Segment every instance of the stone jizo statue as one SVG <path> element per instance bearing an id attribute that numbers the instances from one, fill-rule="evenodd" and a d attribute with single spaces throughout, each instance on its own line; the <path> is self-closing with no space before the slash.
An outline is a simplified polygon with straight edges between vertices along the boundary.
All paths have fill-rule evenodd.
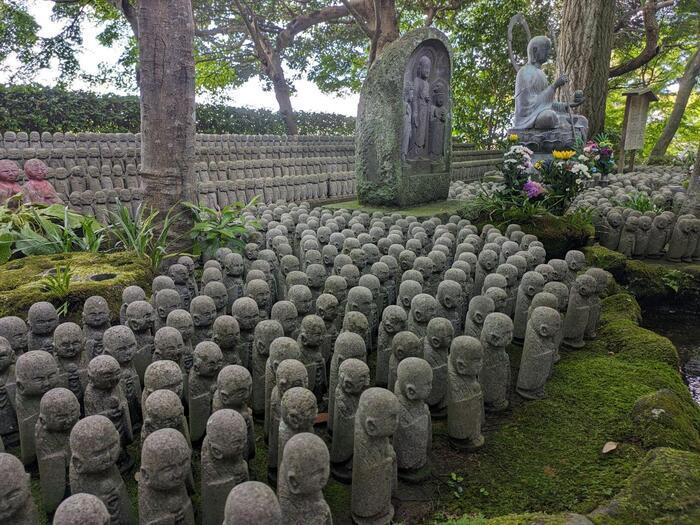
<path id="1" fill-rule="evenodd" d="M 506 349 L 513 337 L 513 323 L 509 317 L 501 313 L 494 312 L 486 317 L 481 336 L 481 342 L 484 353 L 483 367 L 479 378 L 483 389 L 484 403 L 486 409 L 496 412 L 501 411 L 508 407 L 508 392 L 510 388 L 511 378 L 510 359 Z"/>
<path id="2" fill-rule="evenodd" d="M 338 380 L 334 395 L 333 429 L 333 436 L 331 448 L 331 470 L 334 478 L 344 483 L 350 483 L 352 475 L 352 458 L 354 443 L 354 432 L 355 418 L 360 396 L 365 389 L 369 387 L 370 381 L 370 370 L 365 362 L 354 358 L 349 358 L 341 363 L 338 370 Z"/>
<path id="3" fill-rule="evenodd" d="M 544 386 L 551 373 L 558 340 L 558 335 L 561 329 L 561 320 L 558 310 L 545 306 L 539 306 L 534 309 L 529 319 L 523 348 L 516 389 L 519 394 L 526 399 L 537 399 L 545 397 Z"/>
<path id="4" fill-rule="evenodd" d="M 59 504 L 70 492 L 68 480 L 68 471 L 70 456 L 69 435 L 74 425 L 78 422 L 80 415 L 80 405 L 78 400 L 72 392 L 64 388 L 54 388 L 46 393 L 42 398 L 40 404 L 40 414 L 36 425 L 35 436 L 41 489 L 44 506 L 49 513 L 55 511 Z"/>
<path id="5" fill-rule="evenodd" d="M 428 463 L 428 454 L 432 445 L 432 428 L 430 411 L 426 402 L 431 391 L 433 382 L 433 377 L 431 365 L 421 358 L 409 357 L 400 362 L 397 372 L 397 379 L 394 392 L 399 402 L 400 408 L 397 428 L 393 438 L 393 445 L 395 450 L 399 477 L 405 481 L 414 482 L 419 482 L 427 478 L 430 474 L 430 469 Z"/>
<path id="6" fill-rule="evenodd" d="M 211 405 L 214 392 L 216 388 L 216 379 L 223 365 L 223 355 L 216 343 L 205 341 L 198 344 L 194 352 L 194 362 L 188 378 L 188 392 L 189 424 L 192 442 L 197 442 L 202 439 L 205 433 L 206 422 L 211 414 Z"/>
<path id="7" fill-rule="evenodd" d="M 392 491 L 396 483 L 396 456 L 392 443 L 392 438 L 397 428 L 400 406 L 396 396 L 386 389 L 374 387 L 366 390 L 361 395 L 356 415 L 351 500 L 352 519 L 355 523 L 389 525 L 394 515 L 394 508 L 391 502 Z"/>
<path id="8" fill-rule="evenodd" d="M 58 376 L 58 369 L 52 355 L 42 350 L 25 352 L 17 360 L 15 368 L 16 380 L 16 391 L 14 403 L 19 427 L 20 445 L 20 458 L 25 465 L 30 465 L 36 460 L 35 428 L 40 412 L 40 403 L 42 396 L 57 384 Z"/>
<path id="9" fill-rule="evenodd" d="M 169 523 L 187 525 L 194 525 L 194 513 L 191 501 L 187 492 L 186 484 L 191 472 L 190 461 L 191 452 L 187 442 L 179 431 L 169 428 L 156 431 L 147 437 L 143 444 L 141 455 L 141 464 L 138 483 L 139 509 L 139 522 L 143 525 L 156 525 Z"/>
<path id="10" fill-rule="evenodd" d="M 13 455 L 6 453 L 0 453 L 0 471 L 2 475 L 0 479 L 0 522 L 15 525 L 34 525 L 39 523 L 39 516 L 31 495 L 30 482 L 30 475 L 25 471 L 21 461 Z"/>
<path id="11" fill-rule="evenodd" d="M 282 517 L 279 503 L 275 494 L 272 489 L 263 483 L 255 481 L 249 481 L 236 486 L 231 490 L 226 501 L 223 525 L 282 525 Z"/>
<path id="12" fill-rule="evenodd" d="M 29 309 L 27 317 L 27 322 L 29 326 L 28 343 L 28 350 L 42 350 L 53 354 L 53 333 L 59 323 L 58 314 L 55 308 L 51 303 L 42 301 L 33 304 Z"/>
<path id="13" fill-rule="evenodd" d="M 48 168 L 44 162 L 38 159 L 29 159 L 24 164 L 24 171 L 27 180 L 22 187 L 23 200 L 25 203 L 48 204 L 62 204 L 63 202 L 56 192 L 52 185 L 46 179 L 48 172 Z"/>
<path id="14" fill-rule="evenodd" d="M 484 408 L 482 388 L 478 377 L 481 372 L 483 363 L 483 352 L 481 343 L 476 338 L 469 336 L 458 336 L 452 341 L 448 365 L 448 435 L 451 443 L 457 448 L 471 450 L 479 448 L 484 444 L 484 438 L 481 432 L 481 427 L 484 420 Z"/>
<path id="15" fill-rule="evenodd" d="M 280 417 L 278 443 L 278 471 L 283 458 L 284 450 L 287 443 L 294 435 L 305 432 L 313 433 L 313 425 L 318 412 L 315 395 L 308 389 L 303 387 L 293 387 L 285 392 L 280 401 Z"/>
<path id="16" fill-rule="evenodd" d="M 312 433 L 299 433 L 290 438 L 287 442 L 279 469 L 277 489 L 282 516 L 283 523 L 290 525 L 332 525 L 332 518 L 330 509 L 324 498 L 322 490 L 326 486 L 329 476 L 329 454 L 328 449 L 321 438 Z"/>
<path id="17" fill-rule="evenodd" d="M 4 159 L 0 161 L 0 205 L 6 204 L 9 199 L 14 196 L 21 193 L 22 189 L 18 182 L 20 174 L 20 168 L 14 160 Z"/>
<path id="18" fill-rule="evenodd" d="M 212 413 L 223 408 L 229 408 L 237 411 L 243 416 L 247 424 L 248 438 L 247 442 L 248 448 L 246 459 L 250 460 L 254 458 L 256 449 L 255 440 L 254 424 L 252 415 L 252 411 L 248 406 L 248 401 L 251 395 L 252 383 L 252 379 L 248 370 L 241 366 L 237 365 L 228 365 L 221 370 L 217 378 L 217 387 L 214 393 L 212 401 Z"/>
<path id="19" fill-rule="evenodd" d="M 82 525 L 109 525 L 111 521 L 110 515 L 104 503 L 97 497 L 91 494 L 82 493 L 71 496 L 62 502 L 56 510 L 53 520 L 53 525 L 74 525 L 78 523 Z"/>
<path id="20" fill-rule="evenodd" d="M 247 428 L 245 420 L 237 411 L 229 409 L 221 409 L 214 413 L 206 423 L 206 434 L 202 446 L 201 474 L 202 516 L 202 525 L 220 525 L 224 517 L 224 507 L 226 499 L 232 488 L 249 480 L 248 465 L 243 456 L 247 453 Z"/>
<path id="21" fill-rule="evenodd" d="M 67 322 L 59 325 L 54 332 L 54 348 L 56 363 L 58 367 L 58 374 L 57 385 L 69 389 L 76 397 L 82 406 L 85 388 L 87 384 L 87 362 L 83 353 L 83 335 L 80 327 L 76 323 Z"/>
<path id="22" fill-rule="evenodd" d="M 103 343 L 102 338 L 104 333 L 110 326 L 110 315 L 108 303 L 102 296 L 91 296 L 84 303 L 82 315 L 83 326 L 84 346 L 89 359 L 102 354 L 103 348 Z"/>
<path id="23" fill-rule="evenodd" d="M 78 421 L 71 431 L 70 438 L 71 457 L 69 470 L 71 494 L 87 493 L 96 496 L 103 502 L 110 516 L 110 523 L 121 525 L 136 525 L 136 520 L 124 482 L 116 465 L 121 451 L 120 437 L 119 433 L 109 419 L 100 415 L 93 415 Z"/>

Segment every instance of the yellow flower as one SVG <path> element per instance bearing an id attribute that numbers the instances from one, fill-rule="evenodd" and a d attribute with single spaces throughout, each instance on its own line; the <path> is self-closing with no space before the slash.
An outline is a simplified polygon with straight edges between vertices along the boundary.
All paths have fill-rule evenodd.
<path id="1" fill-rule="evenodd" d="M 519 138 L 519 137 L 517 134 L 513 133 L 508 136 L 508 140 L 511 142 L 517 142 Z"/>
<path id="2" fill-rule="evenodd" d="M 543 164 L 544 163 L 540 160 L 535 163 L 534 166 L 537 170 L 540 170 L 542 168 Z"/>
<path id="3" fill-rule="evenodd" d="M 562 160 L 567 160 L 571 158 L 576 155 L 575 151 L 570 150 L 560 151 L 556 150 L 552 152 L 552 154 L 555 159 Z"/>

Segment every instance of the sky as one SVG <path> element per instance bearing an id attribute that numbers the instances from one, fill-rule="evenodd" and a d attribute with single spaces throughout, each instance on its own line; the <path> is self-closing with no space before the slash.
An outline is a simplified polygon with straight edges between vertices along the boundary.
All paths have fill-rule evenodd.
<path id="1" fill-rule="evenodd" d="M 355 94 L 339 97 L 323 93 L 311 82 L 304 80 L 295 81 L 296 93 L 292 95 L 292 105 L 295 110 L 330 112 L 352 116 L 356 115 L 359 95 Z M 79 59 L 82 72 L 95 73 L 100 62 L 115 64 L 119 54 L 112 49 L 100 45 L 95 37 L 100 31 L 95 25 L 87 24 L 83 26 L 83 46 Z M 240 107 L 263 108 L 273 110 L 279 110 L 273 91 L 264 91 L 263 84 L 256 78 L 252 78 L 239 88 L 230 91 L 230 97 L 226 104 Z M 29 11 L 41 27 L 41 36 L 55 36 L 60 30 L 61 25 L 51 20 L 51 2 L 47 0 L 35 0 L 29 2 Z M 33 81 L 43 85 L 53 86 L 60 76 L 55 64 L 51 68 L 38 72 Z M 111 86 L 90 86 L 79 78 L 68 87 L 75 89 L 126 94 Z M 0 83 L 7 82 L 8 74 L 0 71 Z M 200 101 L 207 102 L 206 97 L 200 97 Z"/>

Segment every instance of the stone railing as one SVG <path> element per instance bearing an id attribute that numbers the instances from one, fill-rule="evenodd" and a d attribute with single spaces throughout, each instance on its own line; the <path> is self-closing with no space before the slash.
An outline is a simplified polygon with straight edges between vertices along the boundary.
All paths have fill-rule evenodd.
<path id="1" fill-rule="evenodd" d="M 208 135 L 199 133 L 196 138 L 196 173 L 201 204 L 222 206 L 235 201 L 249 202 L 257 194 L 267 202 L 281 200 L 318 202 L 349 199 L 355 197 L 354 158 L 354 137 L 348 136 Z M 140 134 L 130 134 L 5 132 L 0 143 L 0 157 L 14 160 L 21 165 L 30 158 L 39 158 L 49 166 L 49 180 L 64 200 L 85 213 L 101 214 L 96 211 L 117 202 L 138 204 L 144 197 L 139 173 L 140 157 Z M 454 143 L 452 180 L 474 180 L 484 173 L 501 165 L 502 151 L 473 151 L 469 145 Z"/>

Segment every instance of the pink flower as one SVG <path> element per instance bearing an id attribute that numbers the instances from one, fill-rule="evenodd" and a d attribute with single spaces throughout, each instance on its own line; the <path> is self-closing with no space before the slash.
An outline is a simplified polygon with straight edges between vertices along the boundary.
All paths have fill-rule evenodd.
<path id="1" fill-rule="evenodd" d="M 526 194 L 529 199 L 533 199 L 538 197 L 546 193 L 544 186 L 540 183 L 532 180 L 528 180 L 523 186 L 523 190 Z"/>

